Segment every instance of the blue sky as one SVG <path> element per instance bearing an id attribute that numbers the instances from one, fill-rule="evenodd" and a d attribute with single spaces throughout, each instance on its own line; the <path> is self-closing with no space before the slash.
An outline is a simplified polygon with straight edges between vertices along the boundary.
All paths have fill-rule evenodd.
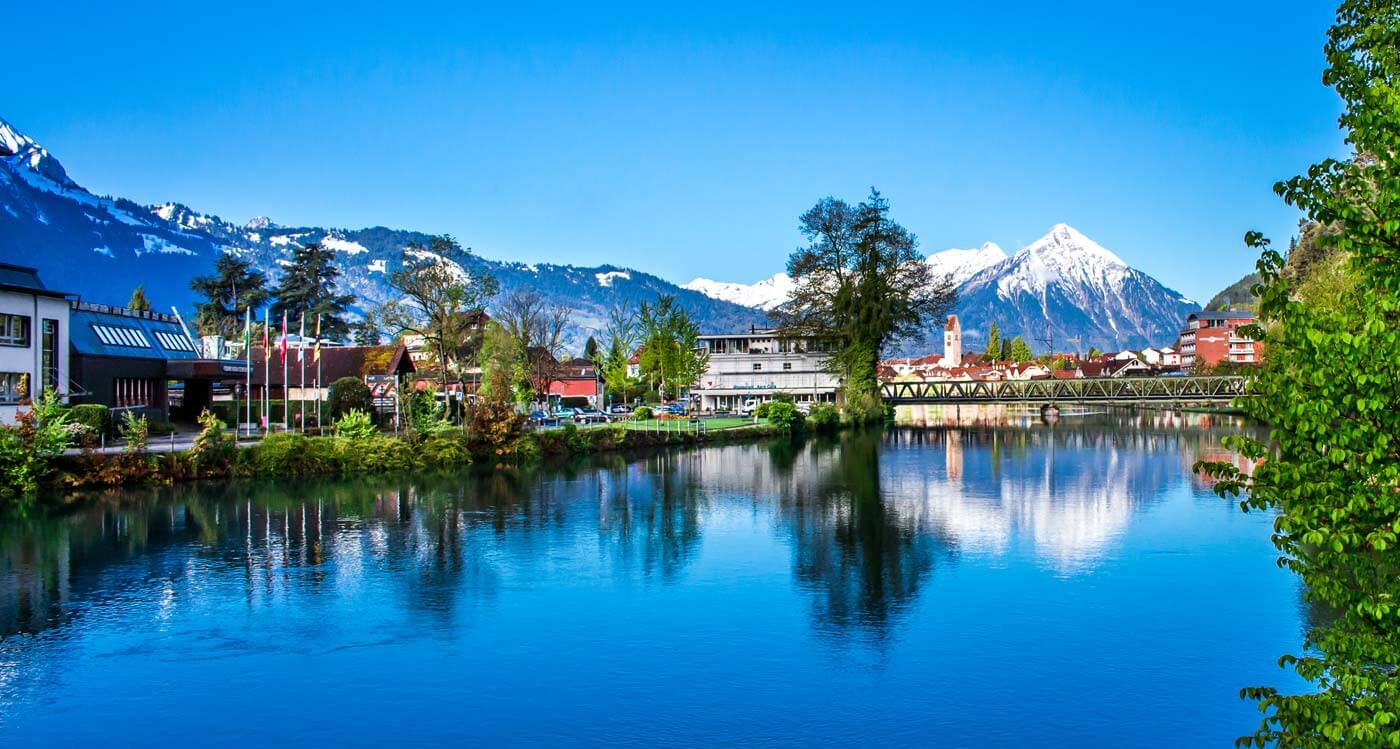
<path id="1" fill-rule="evenodd" d="M 750 282 L 779 271 L 798 242 L 795 217 L 823 195 L 860 198 L 875 184 L 891 201 L 895 218 L 919 235 L 925 252 L 995 241 L 1011 252 L 1064 220 L 1170 286 L 1202 301 L 1253 267 L 1240 237 L 1256 228 L 1285 243 L 1298 217 L 1269 190 L 1273 183 L 1344 149 L 1335 122 L 1340 104 L 1320 82 L 1324 36 L 1333 12 L 1327 2 L 1091 3 L 999 3 L 994 11 L 931 3 L 856 5 L 700 4 L 687 8 L 570 5 L 393 7 L 248 2 L 218 10 L 191 4 L 35 4 L 25 7 L 24 33 L 8 33 L 0 58 L 9 73 L 0 115 L 47 146 L 87 188 L 147 202 L 180 201 L 239 223 L 262 213 L 281 223 L 355 227 L 377 225 L 453 234 L 487 258 L 634 266 L 682 282 L 696 276 Z"/>

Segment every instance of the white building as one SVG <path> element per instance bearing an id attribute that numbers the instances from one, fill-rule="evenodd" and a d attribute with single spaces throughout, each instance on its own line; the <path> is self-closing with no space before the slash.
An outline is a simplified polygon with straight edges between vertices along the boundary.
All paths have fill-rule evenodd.
<path id="1" fill-rule="evenodd" d="M 795 401 L 835 402 L 841 379 L 825 369 L 834 347 L 823 340 L 806 337 L 783 337 L 770 330 L 754 330 L 746 334 L 706 335 L 700 337 L 702 347 L 709 351 L 708 367 L 691 392 L 699 397 L 701 410 L 737 410 L 750 398 L 762 403 L 771 400 L 774 394 L 784 392 L 792 395 Z"/>
<path id="2" fill-rule="evenodd" d="M 69 304 L 65 294 L 46 288 L 33 268 L 0 262 L 0 422 L 14 423 L 21 401 L 37 396 L 44 388 L 52 388 L 65 397 L 69 391 Z"/>

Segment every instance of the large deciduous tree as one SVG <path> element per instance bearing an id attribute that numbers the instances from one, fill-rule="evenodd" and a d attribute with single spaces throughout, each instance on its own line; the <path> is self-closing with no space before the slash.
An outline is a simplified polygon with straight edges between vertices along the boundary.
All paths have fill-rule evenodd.
<path id="1" fill-rule="evenodd" d="M 287 266 L 274 293 L 274 313 L 286 312 L 293 321 L 299 319 L 304 315 L 309 325 L 314 325 L 314 320 L 320 315 L 322 338 L 344 342 L 351 336 L 351 327 L 347 319 L 349 308 L 355 301 L 354 295 L 336 293 L 340 273 L 334 262 L 334 251 L 317 243 L 308 243 L 294 249 L 291 265 Z"/>
<path id="2" fill-rule="evenodd" d="M 694 384 L 708 367 L 708 353 L 699 346 L 699 326 L 671 295 L 662 295 L 653 303 L 643 302 L 639 309 L 637 323 L 641 338 L 640 373 L 661 393 L 679 397 L 682 390 Z"/>
<path id="3" fill-rule="evenodd" d="M 1327 42 L 1325 82 L 1337 90 L 1345 104 L 1340 122 L 1356 158 L 1324 161 L 1274 188 L 1287 202 L 1303 211 L 1310 222 L 1329 228 L 1316 241 L 1344 257 L 1351 279 L 1331 287 L 1336 300 L 1311 299 L 1282 256 L 1252 231 L 1246 242 L 1260 250 L 1259 324 L 1247 332 L 1263 342 L 1265 361 L 1239 405 L 1269 426 L 1268 439 L 1230 438 L 1228 442 L 1256 464 L 1252 476 L 1227 463 L 1204 464 L 1222 495 L 1245 492 L 1244 509 L 1275 511 L 1273 539 L 1282 565 L 1301 576 L 1307 598 L 1336 614 L 1310 625 L 1302 653 L 1280 659 L 1312 685 L 1302 694 L 1285 694 L 1272 687 L 1247 688 L 1242 694 L 1259 701 L 1265 717 L 1256 733 L 1239 741 L 1243 746 L 1358 747 L 1400 746 L 1400 513 L 1400 309 L 1400 55 L 1400 4 L 1394 0 L 1349 0 L 1341 5 Z"/>
<path id="4" fill-rule="evenodd" d="M 384 305 L 376 319 L 398 334 L 417 335 L 434 355 L 441 385 L 446 388 L 450 372 L 456 371 L 459 383 L 461 373 L 458 358 L 481 329 L 479 313 L 498 290 L 497 280 L 490 274 L 473 268 L 471 250 L 462 248 L 450 235 L 432 238 L 427 244 L 413 243 L 406 247 L 400 263 L 388 276 L 389 286 L 395 298 Z"/>
<path id="5" fill-rule="evenodd" d="M 204 299 L 196 304 L 194 323 L 200 335 L 220 335 L 231 339 L 241 335 L 245 309 L 260 307 L 270 299 L 266 277 L 255 269 L 251 261 L 232 254 L 222 254 L 216 259 L 213 275 L 196 277 L 190 287 Z"/>
<path id="6" fill-rule="evenodd" d="M 814 336 L 832 341 L 837 348 L 830 365 L 843 379 L 845 408 L 852 419 L 868 421 L 884 416 L 877 376 L 878 361 L 887 345 L 899 339 L 923 339 L 931 319 L 941 319 L 956 300 L 952 280 L 936 276 L 917 249 L 916 236 L 889 218 L 889 204 L 874 188 L 866 200 L 854 207 L 836 198 L 826 197 L 801 216 L 799 227 L 809 244 L 790 255 L 787 268 L 796 285 L 792 298 L 777 311 L 781 326 L 790 333 Z"/>
<path id="7" fill-rule="evenodd" d="M 515 346 L 531 385 L 537 394 L 547 394 L 557 376 L 570 329 L 570 307 L 551 302 L 536 290 L 522 287 L 506 295 L 496 306 L 496 319 L 505 331 L 515 342 Z"/>

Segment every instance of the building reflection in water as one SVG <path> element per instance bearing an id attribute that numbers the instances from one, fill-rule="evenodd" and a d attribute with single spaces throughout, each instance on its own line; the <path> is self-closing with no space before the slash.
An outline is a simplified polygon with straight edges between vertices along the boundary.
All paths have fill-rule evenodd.
<path id="1" fill-rule="evenodd" d="M 1075 575 L 1111 552 L 1118 535 L 1173 482 L 1185 481 L 1195 457 L 1219 444 L 1217 429 L 1142 419 L 1109 427 L 1065 421 L 1058 427 L 898 429 L 786 444 L 727 446 L 585 462 L 561 469 L 297 483 L 203 483 L 92 496 L 93 508 L 55 517 L 12 520 L 0 526 L 0 635 L 62 629 L 75 617 L 100 615 L 104 607 L 153 600 L 155 618 L 179 606 L 198 606 L 202 579 L 236 579 L 247 608 L 256 609 L 292 600 L 316 606 L 343 593 L 370 590 L 445 628 L 485 614 L 512 592 L 562 578 L 626 586 L 673 585 L 683 580 L 702 555 L 709 526 L 759 523 L 787 547 L 793 584 L 809 602 L 814 627 L 823 634 L 885 637 L 940 569 L 967 554 L 1026 553 L 1059 574 Z"/>

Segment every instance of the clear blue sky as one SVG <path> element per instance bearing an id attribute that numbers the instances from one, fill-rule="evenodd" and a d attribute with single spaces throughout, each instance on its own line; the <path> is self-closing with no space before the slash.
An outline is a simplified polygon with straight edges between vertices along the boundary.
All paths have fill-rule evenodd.
<path id="1" fill-rule="evenodd" d="M 778 272 L 798 240 L 795 217 L 823 195 L 859 198 L 874 184 L 892 201 L 895 217 L 919 235 L 925 252 L 995 241 L 1011 251 L 1065 221 L 1199 302 L 1253 267 L 1240 237 L 1252 228 L 1285 242 L 1298 217 L 1270 192 L 1272 183 L 1342 149 L 1336 97 L 1320 83 L 1324 34 L 1334 12 L 1328 3 L 1215 1 L 1164 4 L 1006 2 L 986 11 L 953 4 L 733 5 L 603 10 L 590 4 L 419 8 L 248 2 L 217 11 L 190 4 L 29 3 L 0 50 L 7 77 L 0 115 L 47 146 L 85 187 L 146 202 L 178 200 L 239 223 L 262 213 L 283 224 L 396 227 L 450 233 L 489 258 L 635 266 L 681 282 L 697 275 L 747 282 Z"/>

